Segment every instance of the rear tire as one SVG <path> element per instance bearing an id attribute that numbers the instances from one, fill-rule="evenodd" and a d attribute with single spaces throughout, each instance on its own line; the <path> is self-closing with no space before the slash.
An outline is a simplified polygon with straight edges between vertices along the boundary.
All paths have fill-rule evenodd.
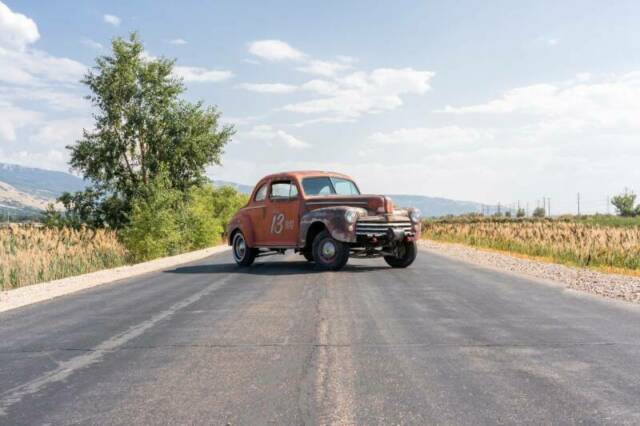
<path id="1" fill-rule="evenodd" d="M 244 237 L 243 233 L 240 231 L 234 235 L 232 243 L 232 250 L 234 259 L 239 266 L 243 267 L 247 267 L 251 265 L 254 261 L 257 254 L 258 250 L 254 248 L 248 246 Z"/>
<path id="2" fill-rule="evenodd" d="M 313 258 L 318 269 L 336 271 L 344 267 L 348 261 L 349 255 L 349 248 L 346 244 L 336 240 L 325 230 L 316 235 L 314 239 L 312 248 Z"/>
<path id="3" fill-rule="evenodd" d="M 400 256 L 384 256 L 384 260 L 388 263 L 387 264 L 393 268 L 405 268 L 412 264 L 416 258 L 417 254 L 417 246 L 415 241 L 405 241 L 399 248 Z"/>

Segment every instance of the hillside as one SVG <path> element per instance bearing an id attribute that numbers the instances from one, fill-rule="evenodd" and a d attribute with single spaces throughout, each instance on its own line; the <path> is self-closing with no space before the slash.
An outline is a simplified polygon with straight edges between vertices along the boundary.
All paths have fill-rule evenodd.
<path id="1" fill-rule="evenodd" d="M 420 209 L 423 214 L 428 217 L 436 217 L 450 215 L 459 215 L 469 213 L 481 212 L 482 204 L 475 202 L 454 200 L 445 198 L 416 195 L 408 195 L 388 194 L 394 201 L 397 206 L 404 207 L 415 207 Z M 252 186 L 233 182 L 218 180 L 213 182 L 217 186 L 230 186 L 242 193 L 250 194 L 252 190 Z M 494 209 L 496 208 L 484 206 L 487 208 Z"/>
<path id="2" fill-rule="evenodd" d="M 71 192 L 81 190 L 85 187 L 85 183 L 82 179 L 67 173 L 0 163 L 0 213 L 4 219 L 8 211 L 13 216 L 32 216 L 36 215 L 58 196 L 65 191 Z M 410 206 L 419 208 L 425 216 L 429 217 L 461 214 L 481 211 L 481 204 L 474 202 L 454 200 L 445 198 L 416 195 L 399 195 L 389 194 L 396 204 L 403 207 Z M 214 180 L 214 186 L 230 186 L 242 193 L 249 194 L 253 186 L 228 181 Z"/>
<path id="3" fill-rule="evenodd" d="M 71 174 L 57 171 L 26 167 L 10 164 L 0 163 L 0 211 L 1 219 L 6 221 L 5 217 L 14 218 L 33 217 L 39 215 L 49 202 L 54 202 L 56 197 L 65 191 L 74 192 L 82 189 L 86 186 L 83 180 Z"/>

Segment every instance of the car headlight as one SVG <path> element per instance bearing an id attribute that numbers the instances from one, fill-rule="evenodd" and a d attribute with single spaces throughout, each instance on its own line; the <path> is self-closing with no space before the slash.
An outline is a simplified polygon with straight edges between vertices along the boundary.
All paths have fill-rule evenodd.
<path id="1" fill-rule="evenodd" d="M 356 222 L 358 215 L 356 211 L 354 210 L 347 210 L 345 213 L 345 219 L 348 223 L 352 223 L 351 224 Z"/>
<path id="2" fill-rule="evenodd" d="M 412 209 L 410 213 L 410 219 L 413 223 L 417 223 L 420 221 L 421 217 L 421 213 L 419 209 Z"/>

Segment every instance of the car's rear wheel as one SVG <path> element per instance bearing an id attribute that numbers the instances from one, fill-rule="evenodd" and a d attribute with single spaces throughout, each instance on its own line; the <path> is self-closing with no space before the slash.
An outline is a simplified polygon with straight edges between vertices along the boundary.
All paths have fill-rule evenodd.
<path id="1" fill-rule="evenodd" d="M 250 266 L 254 261 L 257 254 L 257 249 L 248 246 L 244 237 L 241 231 L 238 231 L 234 236 L 232 242 L 232 247 L 233 255 L 234 259 L 238 265 L 243 267 Z"/>
<path id="2" fill-rule="evenodd" d="M 387 264 L 394 268 L 405 268 L 412 264 L 416 258 L 417 254 L 417 246 L 415 241 L 404 241 L 398 248 L 398 256 L 384 256 L 384 260 L 388 263 Z"/>
<path id="3" fill-rule="evenodd" d="M 326 230 L 317 234 L 313 242 L 313 248 L 312 252 L 314 261 L 319 269 L 330 270 L 339 270 L 345 266 L 349 257 L 349 248 L 346 244 L 334 239 Z"/>

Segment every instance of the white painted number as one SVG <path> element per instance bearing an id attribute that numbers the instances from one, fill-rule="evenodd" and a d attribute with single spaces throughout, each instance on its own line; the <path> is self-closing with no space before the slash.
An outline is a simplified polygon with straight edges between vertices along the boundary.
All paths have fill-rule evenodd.
<path id="1" fill-rule="evenodd" d="M 271 231 L 272 234 L 279 234 L 283 231 L 285 218 L 283 213 L 279 213 L 279 214 L 274 215 L 272 220 Z"/>

